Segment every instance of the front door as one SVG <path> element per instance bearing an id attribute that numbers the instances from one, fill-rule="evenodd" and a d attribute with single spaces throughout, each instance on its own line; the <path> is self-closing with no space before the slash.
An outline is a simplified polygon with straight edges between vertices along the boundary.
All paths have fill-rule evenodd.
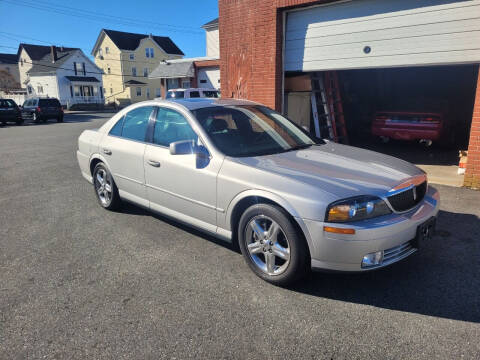
<path id="1" fill-rule="evenodd" d="M 146 133 L 150 116 L 153 110 L 153 106 L 144 106 L 133 109 L 115 124 L 107 136 L 102 139 L 100 151 L 106 160 L 121 196 L 148 206 L 148 202 L 144 184 L 144 179 L 143 159 L 146 145 L 145 140 Z"/>
<path id="2" fill-rule="evenodd" d="M 162 106 L 158 111 L 154 124 L 152 144 L 146 146 L 144 161 L 146 186 L 151 208 L 187 221 L 207 230 L 216 231 L 216 179 L 223 160 L 216 158 L 206 158 L 199 160 L 195 154 L 179 155 L 171 155 L 169 149 L 170 143 L 185 140 L 193 140 L 198 144 L 198 136 L 192 129 L 185 115 L 175 110 Z"/>

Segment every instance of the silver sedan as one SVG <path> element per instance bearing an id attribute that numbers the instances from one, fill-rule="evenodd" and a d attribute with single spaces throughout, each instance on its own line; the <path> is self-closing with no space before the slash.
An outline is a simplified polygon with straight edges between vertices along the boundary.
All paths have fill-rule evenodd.
<path id="1" fill-rule="evenodd" d="M 77 156 L 82 174 L 93 185 L 100 205 L 108 210 L 118 208 L 123 201 L 128 201 L 212 234 L 239 247 L 248 265 L 258 276 L 274 284 L 287 285 L 297 280 L 312 268 L 339 271 L 366 271 L 387 266 L 412 254 L 431 238 L 439 208 L 439 193 L 428 185 L 425 173 L 410 163 L 381 154 L 314 138 L 280 114 L 262 105 L 246 101 L 206 99 L 172 101 L 156 100 L 135 104 L 119 112 L 99 129 L 84 131 L 79 138 Z"/>

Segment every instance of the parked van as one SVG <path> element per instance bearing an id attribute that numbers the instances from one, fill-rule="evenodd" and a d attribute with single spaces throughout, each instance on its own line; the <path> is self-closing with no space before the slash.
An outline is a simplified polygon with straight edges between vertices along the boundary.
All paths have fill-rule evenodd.
<path id="1" fill-rule="evenodd" d="M 166 99 L 177 99 L 200 98 L 220 98 L 220 91 L 215 89 L 203 88 L 195 88 L 183 89 L 172 89 L 167 91 Z"/>

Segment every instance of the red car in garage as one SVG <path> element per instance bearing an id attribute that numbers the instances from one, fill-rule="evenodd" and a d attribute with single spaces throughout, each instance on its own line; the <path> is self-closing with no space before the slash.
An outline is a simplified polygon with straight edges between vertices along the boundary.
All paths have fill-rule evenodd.
<path id="1" fill-rule="evenodd" d="M 437 141 L 441 138 L 444 126 L 444 118 L 442 113 L 428 112 L 391 111 L 376 111 L 371 130 L 373 135 L 378 136 L 385 140 L 389 139 L 404 140 L 410 141 L 415 140 Z"/>

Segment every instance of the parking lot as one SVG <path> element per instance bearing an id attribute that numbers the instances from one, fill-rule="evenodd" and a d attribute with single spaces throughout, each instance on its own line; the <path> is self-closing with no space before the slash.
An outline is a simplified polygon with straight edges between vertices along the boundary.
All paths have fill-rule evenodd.
<path id="1" fill-rule="evenodd" d="M 121 212 L 107 212 L 98 205 L 92 187 L 81 177 L 76 160 L 77 139 L 82 130 L 100 127 L 112 114 L 66 114 L 64 123 L 0 127 L 0 359 L 111 358 L 178 358 L 288 358 L 352 359 L 359 358 L 472 358 L 480 357 L 480 191 L 438 185 L 442 199 L 437 235 L 421 252 L 394 266 L 375 272 L 360 274 L 336 274 L 314 273 L 292 289 L 277 288 L 257 278 L 244 262 L 242 256 L 220 241 L 131 205 L 126 205 Z"/>

